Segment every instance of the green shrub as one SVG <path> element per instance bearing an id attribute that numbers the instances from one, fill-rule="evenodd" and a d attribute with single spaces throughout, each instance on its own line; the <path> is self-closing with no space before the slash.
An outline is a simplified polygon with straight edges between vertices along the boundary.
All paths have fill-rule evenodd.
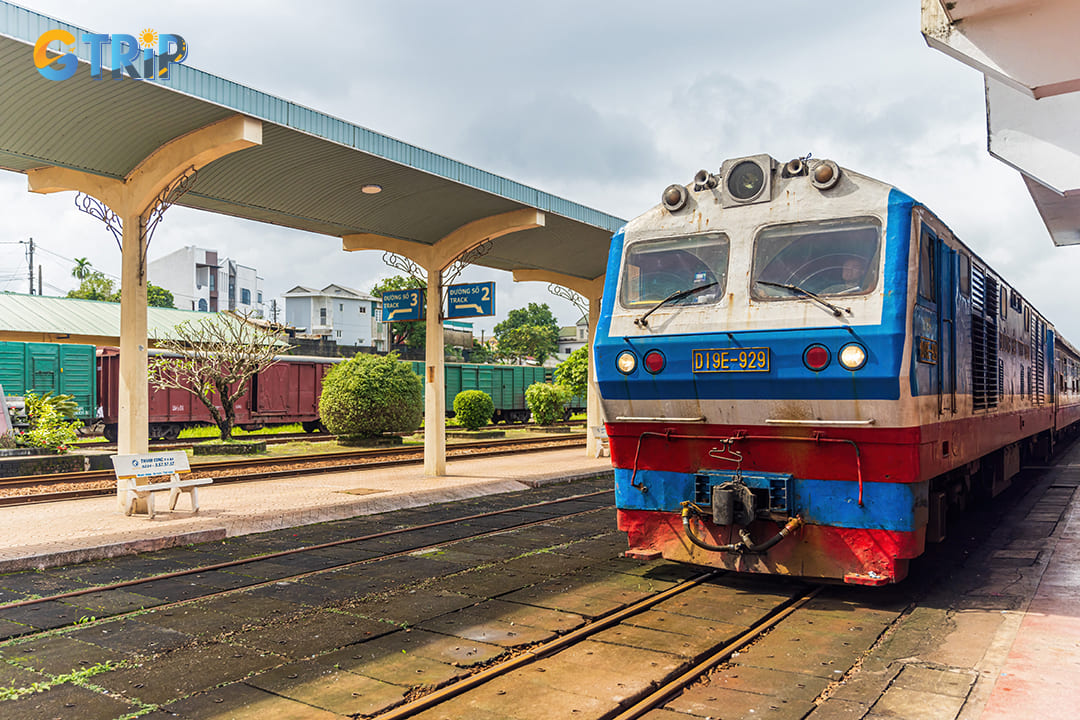
<path id="1" fill-rule="evenodd" d="M 571 398 L 571 391 L 564 386 L 547 383 L 534 383 L 526 389 L 525 397 L 535 422 L 541 425 L 550 425 L 562 416 Z"/>
<path id="2" fill-rule="evenodd" d="M 381 356 L 360 354 L 333 367 L 324 378 L 320 406 L 320 418 L 331 433 L 347 436 L 376 437 L 384 433 L 413 433 L 420 427 L 423 414 L 422 382 L 408 364 L 399 361 L 396 354 Z"/>
<path id="3" fill-rule="evenodd" d="M 568 387 L 573 395 L 585 397 L 587 393 L 588 373 L 588 347 L 583 347 L 575 350 L 560 364 L 554 370 L 554 377 L 557 384 Z"/>
<path id="4" fill-rule="evenodd" d="M 39 402 L 30 416 L 30 428 L 23 437 L 26 446 L 66 452 L 69 444 L 75 441 L 77 437 L 76 430 L 82 426 L 82 422 L 78 420 L 70 421 L 65 418 L 61 403 Z M 27 404 L 29 408 L 32 393 L 27 396 Z"/>
<path id="5" fill-rule="evenodd" d="M 495 409 L 493 400 L 487 393 L 479 390 L 467 390 L 459 393 L 454 397 L 453 406 L 455 416 L 467 430 L 476 430 L 490 423 Z"/>

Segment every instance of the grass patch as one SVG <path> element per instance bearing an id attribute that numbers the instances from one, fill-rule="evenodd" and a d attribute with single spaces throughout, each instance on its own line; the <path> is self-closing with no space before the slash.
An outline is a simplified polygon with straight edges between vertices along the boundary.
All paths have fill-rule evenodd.
<path id="1" fill-rule="evenodd" d="M 263 428 L 253 431 L 247 431 L 240 428 L 234 427 L 232 433 L 233 438 L 252 436 L 283 434 L 293 434 L 305 432 L 299 422 L 290 424 Z M 179 439 L 214 438 L 220 436 L 220 432 L 216 426 L 209 425 L 182 429 Z"/>

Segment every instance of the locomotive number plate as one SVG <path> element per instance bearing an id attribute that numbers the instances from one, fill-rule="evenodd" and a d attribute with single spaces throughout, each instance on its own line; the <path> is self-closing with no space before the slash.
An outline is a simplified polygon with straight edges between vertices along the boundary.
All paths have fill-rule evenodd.
<path id="1" fill-rule="evenodd" d="M 759 347 L 757 348 L 720 349 L 704 349 L 692 351 L 692 368 L 694 373 L 713 372 L 770 372 L 770 348 Z"/>

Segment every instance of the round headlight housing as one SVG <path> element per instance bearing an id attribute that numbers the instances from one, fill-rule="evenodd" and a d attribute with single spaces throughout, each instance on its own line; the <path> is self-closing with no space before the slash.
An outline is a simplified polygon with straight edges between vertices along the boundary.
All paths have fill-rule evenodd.
<path id="1" fill-rule="evenodd" d="M 739 201 L 750 201 L 757 197 L 763 190 L 765 183 L 765 176 L 762 167 L 756 162 L 748 160 L 737 163 L 729 172 L 726 181 L 728 191 L 732 197 Z"/>
<path id="2" fill-rule="evenodd" d="M 671 184 L 662 192 L 662 204 L 668 211 L 673 213 L 678 211 L 686 205 L 689 197 L 687 190 L 684 186 L 676 184 Z"/>
<path id="3" fill-rule="evenodd" d="M 822 160 L 812 169 L 810 179 L 813 186 L 820 190 L 828 190 L 836 186 L 839 181 L 841 173 L 840 167 L 833 160 Z"/>
<path id="4" fill-rule="evenodd" d="M 804 350 L 803 357 L 804 365 L 809 369 L 816 372 L 822 370 L 827 367 L 831 359 L 831 355 L 828 349 L 823 345 L 815 343 L 809 346 Z"/>
<path id="5" fill-rule="evenodd" d="M 623 351 L 618 355 L 616 363 L 619 371 L 624 374 L 630 374 L 636 369 L 637 359 L 631 351 Z"/>
<path id="6" fill-rule="evenodd" d="M 867 358 L 867 353 L 864 347 L 857 343 L 850 343 L 841 348 L 838 358 L 839 363 L 846 369 L 852 371 L 860 369 L 866 364 Z"/>
<path id="7" fill-rule="evenodd" d="M 651 350 L 644 355 L 643 362 L 645 368 L 649 373 L 656 374 L 663 370 L 666 365 L 666 358 L 659 350 Z"/>

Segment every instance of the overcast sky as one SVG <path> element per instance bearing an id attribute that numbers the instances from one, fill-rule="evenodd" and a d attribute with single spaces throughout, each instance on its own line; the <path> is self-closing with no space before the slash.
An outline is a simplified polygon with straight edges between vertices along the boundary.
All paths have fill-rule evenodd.
<path id="1" fill-rule="evenodd" d="M 146 27 L 182 35 L 188 41 L 192 66 L 629 220 L 658 202 L 661 190 L 671 182 L 688 182 L 700 167 L 716 171 L 725 158 L 766 152 L 781 161 L 811 153 L 896 185 L 933 209 L 967 243 L 1035 304 L 1072 342 L 1080 342 L 1080 324 L 1069 295 L 1080 267 L 1080 248 L 1054 248 L 1018 174 L 987 155 L 982 76 L 927 46 L 919 31 L 919 0 L 671 3 L 553 1 L 539 3 L 414 1 L 376 2 L 187 0 L 182 3 L 79 2 L 44 0 L 23 6 L 93 31 L 135 34 Z M 216 250 L 260 271 L 267 300 L 298 284 L 320 287 L 334 282 L 369 292 L 377 280 L 397 273 L 383 266 L 380 253 L 343 253 L 338 240 L 172 207 L 152 240 L 150 259 L 189 244 Z M 25 175 L 0 172 L 0 290 L 28 291 L 24 247 L 7 243 L 34 237 L 48 295 L 74 288 L 70 258 L 87 256 L 96 268 L 119 275 L 120 250 L 99 223 L 74 209 L 71 193 L 43 196 L 27 193 Z M 549 303 L 562 324 L 574 323 L 578 312 L 539 283 L 514 284 L 508 273 L 472 268 L 463 281 L 496 280 L 499 317 L 475 323 L 487 331 L 510 310 L 531 301 Z"/>

